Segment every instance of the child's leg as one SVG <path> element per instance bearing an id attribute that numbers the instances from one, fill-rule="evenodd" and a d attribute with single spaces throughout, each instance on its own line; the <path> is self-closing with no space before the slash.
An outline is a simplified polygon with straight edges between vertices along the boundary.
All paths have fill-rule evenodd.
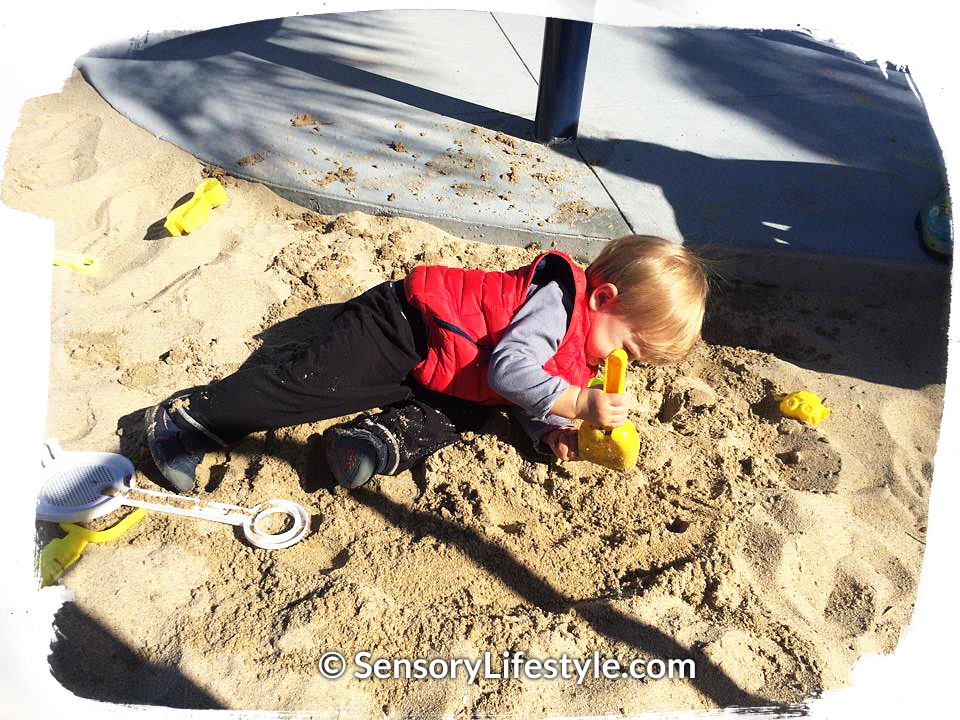
<path id="1" fill-rule="evenodd" d="M 147 411 L 147 434 L 151 452 L 163 475 L 182 490 L 193 486 L 195 468 L 205 450 L 231 443 L 250 433 L 334 417 L 374 407 L 382 407 L 411 398 L 412 390 L 403 380 L 422 357 L 422 330 L 416 324 L 402 295 L 402 287 L 386 282 L 347 302 L 343 310 L 317 337 L 302 355 L 284 364 L 247 367 L 220 380 Z"/>
<path id="2" fill-rule="evenodd" d="M 250 433 L 325 419 L 403 401 L 411 396 L 411 388 L 403 383 L 408 374 L 421 360 L 410 323 L 403 314 L 401 304 L 392 283 L 384 283 L 347 302 L 343 310 L 317 337 L 303 354 L 283 364 L 248 367 L 209 385 L 179 403 L 182 412 L 229 444 Z"/>
<path id="3" fill-rule="evenodd" d="M 349 488 L 354 488 L 364 484 L 375 474 L 395 475 L 415 465 L 440 449 L 459 440 L 463 431 L 478 430 L 488 416 L 490 408 L 469 403 L 447 396 L 417 388 L 415 399 L 396 404 L 376 415 L 358 420 L 346 426 L 328 430 L 324 438 L 326 461 L 337 482 Z"/>

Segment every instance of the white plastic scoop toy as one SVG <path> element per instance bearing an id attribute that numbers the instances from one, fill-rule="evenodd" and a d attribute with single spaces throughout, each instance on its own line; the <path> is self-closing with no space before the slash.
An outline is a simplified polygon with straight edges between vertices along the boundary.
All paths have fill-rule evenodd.
<path id="1" fill-rule="evenodd" d="M 309 531 L 309 516 L 302 506 L 292 501 L 280 499 L 269 500 L 250 508 L 193 498 L 136 487 L 134 481 L 135 469 L 129 459 L 116 453 L 94 452 L 64 452 L 55 438 L 51 438 L 43 446 L 41 485 L 37 500 L 36 514 L 39 519 L 57 522 L 80 522 L 100 517 L 123 505 L 143 508 L 160 512 L 240 526 L 249 542 L 258 547 L 272 550 L 286 548 L 300 541 Z M 262 528 L 266 519 L 277 514 L 290 517 L 282 531 L 271 533 Z"/>

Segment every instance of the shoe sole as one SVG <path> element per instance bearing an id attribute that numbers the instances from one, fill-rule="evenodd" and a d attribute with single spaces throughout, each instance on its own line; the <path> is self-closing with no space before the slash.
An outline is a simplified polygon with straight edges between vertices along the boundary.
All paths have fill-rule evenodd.
<path id="1" fill-rule="evenodd" d="M 196 480 L 167 466 L 158 458 L 158 454 L 155 448 L 155 436 L 156 422 L 155 417 L 161 405 L 150 407 L 145 413 L 144 420 L 148 449 L 154 464 L 164 478 L 179 492 L 190 492 L 196 487 Z"/>

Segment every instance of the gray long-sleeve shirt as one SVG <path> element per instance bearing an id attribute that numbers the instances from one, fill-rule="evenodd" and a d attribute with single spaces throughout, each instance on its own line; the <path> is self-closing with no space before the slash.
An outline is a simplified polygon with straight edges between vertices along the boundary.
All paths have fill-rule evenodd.
<path id="1" fill-rule="evenodd" d="M 563 378 L 549 375 L 542 367 L 556 353 L 567 329 L 569 318 L 567 307 L 573 300 L 564 296 L 564 291 L 555 280 L 541 286 L 531 283 L 526 298 L 491 355 L 488 373 L 488 382 L 493 390 L 513 404 L 513 414 L 539 450 L 544 451 L 539 439 L 548 431 L 559 426 L 572 425 L 571 420 L 548 413 L 558 396 L 570 386 Z"/>

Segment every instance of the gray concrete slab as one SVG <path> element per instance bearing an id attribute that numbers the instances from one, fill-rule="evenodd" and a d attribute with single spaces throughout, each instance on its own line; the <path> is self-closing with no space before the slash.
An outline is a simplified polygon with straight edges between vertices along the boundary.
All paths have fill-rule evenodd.
<path id="1" fill-rule="evenodd" d="M 838 50 L 791 33 L 718 30 L 630 29 L 595 27 L 584 95 L 580 147 L 637 232 L 656 232 L 686 242 L 766 248 L 793 247 L 806 252 L 926 260 L 912 232 L 913 217 L 937 184 L 939 150 L 920 101 L 901 72 L 889 71 L 886 79 L 878 67 L 866 65 Z M 625 70 L 618 76 L 609 70 L 619 63 Z"/>
<path id="2" fill-rule="evenodd" d="M 937 182 L 939 151 L 922 106 L 905 73 L 864 64 L 844 50 L 796 32 L 594 27 L 582 108 L 579 146 L 635 231 L 660 234 L 678 241 L 775 249 L 792 246 L 807 252 L 927 261 L 911 231 L 913 218 Z M 543 19 L 497 13 L 497 20 L 529 70 L 538 77 Z"/>
<path id="3" fill-rule="evenodd" d="M 539 80 L 545 19 L 539 16 L 508 13 L 494 13 L 493 16 L 524 65 L 534 79 Z"/>
<path id="4" fill-rule="evenodd" d="M 78 62 L 86 77 L 115 107 L 142 126 L 234 174 L 261 181 L 305 205 L 327 213 L 355 209 L 420 217 L 468 237 L 523 244 L 533 240 L 589 256 L 604 239 L 632 231 L 661 234 L 677 241 L 740 248 L 927 262 L 911 225 L 918 209 L 937 188 L 940 153 L 921 103 L 904 74 L 863 64 L 842 50 L 799 33 L 594 26 L 578 143 L 549 150 L 531 141 L 544 18 L 513 14 L 445 11 L 385 11 L 277 19 L 96 51 Z"/>
<path id="5" fill-rule="evenodd" d="M 455 23 L 448 12 L 388 12 L 289 18 L 176 37 L 136 50 L 103 50 L 79 61 L 86 78 L 117 108 L 143 127 L 233 174 L 265 182 L 284 195 L 324 213 L 354 209 L 421 217 L 468 236 L 523 244 L 545 233 L 569 249 L 582 252 L 580 238 L 604 238 L 630 231 L 591 169 L 582 162 L 524 139 L 532 125 L 537 87 L 490 13 L 457 13 Z"/>

